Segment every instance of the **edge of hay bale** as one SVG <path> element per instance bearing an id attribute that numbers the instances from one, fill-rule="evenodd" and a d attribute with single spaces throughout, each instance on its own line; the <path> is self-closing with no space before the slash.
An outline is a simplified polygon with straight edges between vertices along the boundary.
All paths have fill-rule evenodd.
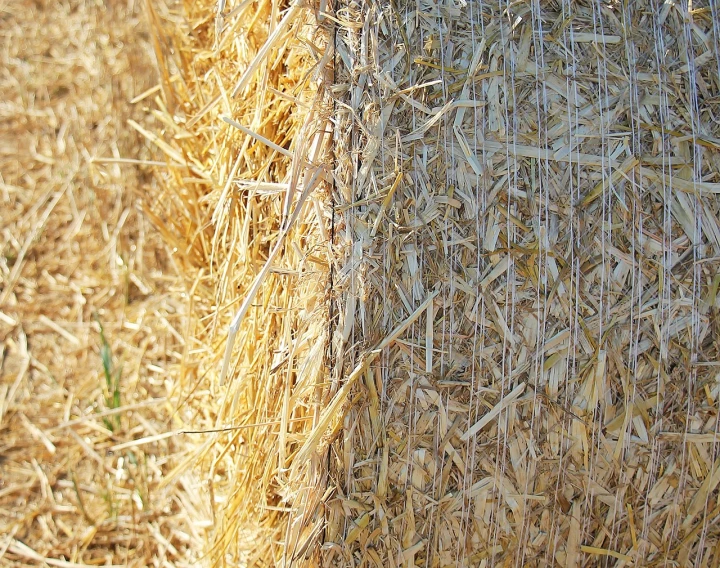
<path id="1" fill-rule="evenodd" d="M 186 291 L 194 318 L 185 334 L 191 345 L 183 357 L 178 393 L 179 415 L 198 440 L 197 449 L 181 467 L 197 467 L 206 481 L 214 512 L 207 556 L 215 564 L 240 562 L 249 565 L 289 564 L 311 552 L 324 526 L 323 507 L 326 466 L 316 453 L 299 463 L 294 457 L 317 421 L 332 386 L 326 375 L 330 270 L 335 255 L 330 240 L 332 217 L 328 202 L 332 173 L 329 168 L 332 132 L 329 120 L 327 30 L 303 4 L 295 1 L 282 11 L 279 2 L 242 3 L 232 7 L 207 1 L 168 6 L 149 2 L 148 8 L 155 35 L 155 49 L 163 79 L 148 126 L 134 125 L 165 155 L 168 166 L 157 171 L 164 191 L 146 204 L 146 212 L 165 235 L 186 278 Z"/>

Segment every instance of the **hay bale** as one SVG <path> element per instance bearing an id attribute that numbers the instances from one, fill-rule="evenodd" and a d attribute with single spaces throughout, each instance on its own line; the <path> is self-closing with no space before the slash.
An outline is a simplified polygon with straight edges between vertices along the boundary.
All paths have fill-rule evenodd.
<path id="1" fill-rule="evenodd" d="M 292 3 L 283 11 L 279 2 L 193 3 L 182 27 L 166 33 L 176 49 L 174 61 L 163 55 L 165 96 L 156 115 L 167 132 L 157 143 L 168 157 L 163 199 L 152 208 L 189 271 L 188 288 L 195 303 L 197 346 L 187 360 L 186 404 L 199 410 L 198 427 L 232 429 L 206 436 L 200 452 L 217 513 L 211 548 L 213 561 L 289 565 L 300 560 L 327 565 L 589 565 L 718 563 L 717 341 L 720 165 L 718 7 L 649 2 L 444 3 Z M 331 156 L 307 142 L 326 130 L 328 113 L 334 127 Z M 238 308 L 237 329 L 225 330 Z"/>

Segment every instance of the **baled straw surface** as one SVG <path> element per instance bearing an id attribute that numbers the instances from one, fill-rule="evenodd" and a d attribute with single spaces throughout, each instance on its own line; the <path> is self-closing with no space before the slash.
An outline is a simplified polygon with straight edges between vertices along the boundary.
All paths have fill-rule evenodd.
<path id="1" fill-rule="evenodd" d="M 299 563 L 357 566 L 628 565 L 715 565 L 718 561 L 718 452 L 717 297 L 720 250 L 718 148 L 718 13 L 716 4 L 577 2 L 464 3 L 399 1 L 362 3 L 188 2 L 183 16 L 154 3 L 158 54 L 164 80 L 154 116 L 162 123 L 161 137 L 145 132 L 167 155 L 163 195 L 149 209 L 182 263 L 194 317 L 182 366 L 184 415 L 201 429 L 234 428 L 202 436 L 196 452 L 215 506 L 210 555 L 215 564 L 288 565 Z M 333 164 L 314 137 L 325 131 L 326 94 L 333 99 Z M 227 343 L 227 326 L 241 305 L 237 337 Z M 333 165 L 333 192 L 326 201 L 323 186 Z M 335 76 L 324 75 L 330 58 Z"/>
<path id="2" fill-rule="evenodd" d="M 162 78 L 160 91 L 153 94 L 153 128 L 135 125 L 165 155 L 167 166 L 157 169 L 162 191 L 148 199 L 146 211 L 174 251 L 174 258 L 185 278 L 191 314 L 179 385 L 180 415 L 194 430 L 198 448 L 183 467 L 196 466 L 207 483 L 206 496 L 214 506 L 207 557 L 213 565 L 288 566 L 314 552 L 313 546 L 324 526 L 321 507 L 324 465 L 317 453 L 301 463 L 293 459 L 314 425 L 330 385 L 325 368 L 328 327 L 331 217 L 325 203 L 329 176 L 327 150 L 332 132 L 324 113 L 326 94 L 323 87 L 330 57 L 325 33 L 311 10 L 273 0 L 261 2 L 189 2 L 182 6 L 148 3 L 155 34 L 155 50 Z"/>
<path id="3" fill-rule="evenodd" d="M 720 266 L 720 98 L 719 8 L 716 2 L 450 2 L 398 1 L 339 4 L 336 50 L 337 136 L 337 235 L 350 244 L 346 265 L 335 280 L 340 318 L 334 340 L 337 379 L 357 377 L 330 460 L 336 495 L 330 500 L 324 560 L 334 566 L 717 565 L 720 561 L 718 415 L 718 270 Z M 424 311 L 402 337 L 359 375 L 349 375 L 366 352 L 425 304 Z"/>
<path id="4" fill-rule="evenodd" d="M 147 30 L 138 8 L 129 3 L 72 2 L 5 2 L 0 7 L 0 359 L 0 566 L 79 566 L 83 565 L 180 566 L 195 560 L 203 539 L 194 521 L 207 517 L 188 474 L 164 488 L 159 484 L 185 450 L 184 439 L 167 439 L 156 443 L 122 448 L 123 444 L 172 429 L 172 384 L 168 371 L 182 359 L 184 302 L 171 290 L 176 278 L 161 238 L 135 206 L 138 191 L 152 191 L 151 177 L 136 164 L 123 163 L 122 156 L 143 157 L 143 140 L 123 123 L 136 112 L 127 101 L 150 86 L 153 78 Z M 114 369 L 119 373 L 120 408 L 106 388 L 100 352 L 102 338 L 93 314 L 103 323 Z"/>

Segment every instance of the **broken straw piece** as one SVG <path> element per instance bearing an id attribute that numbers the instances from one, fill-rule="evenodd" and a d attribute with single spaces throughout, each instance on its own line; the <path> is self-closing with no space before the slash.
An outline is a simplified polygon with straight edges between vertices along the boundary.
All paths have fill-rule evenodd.
<path id="1" fill-rule="evenodd" d="M 220 115 L 221 120 L 230 125 L 236 128 L 245 134 L 266 145 L 270 148 L 283 155 L 292 159 L 293 153 L 278 145 L 261 135 L 242 125 L 229 117 L 224 115 Z"/>
<path id="2" fill-rule="evenodd" d="M 321 177 L 322 167 L 317 167 L 310 181 L 302 192 L 291 217 L 283 220 L 283 226 L 274 247 L 268 257 L 261 271 L 255 279 L 244 301 L 229 326 L 228 336 L 220 374 L 219 385 L 223 385 L 228 371 L 231 354 L 240 325 L 268 273 L 272 267 L 274 259 L 282 247 L 285 239 L 289 233 L 290 229 L 297 218 L 307 197 L 312 191 Z"/>
<path id="3" fill-rule="evenodd" d="M 285 29 L 299 11 L 300 3 L 296 0 L 288 9 L 285 15 L 243 74 L 230 95 L 233 97 L 237 96 L 243 89 L 259 66 L 282 35 Z"/>

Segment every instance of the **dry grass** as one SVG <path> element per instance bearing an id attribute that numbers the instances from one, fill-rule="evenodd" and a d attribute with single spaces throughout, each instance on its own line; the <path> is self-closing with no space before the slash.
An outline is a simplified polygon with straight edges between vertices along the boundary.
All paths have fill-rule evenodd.
<path id="1" fill-rule="evenodd" d="M 202 548 L 202 527 L 194 523 L 205 515 L 189 476 L 162 488 L 160 483 L 186 449 L 182 437 L 122 450 L 119 444 L 173 429 L 170 372 L 182 359 L 184 302 L 174 287 L 178 279 L 163 242 L 135 206 L 138 195 L 155 189 L 146 167 L 92 160 L 96 158 L 147 157 L 141 138 L 124 125 L 126 118 L 142 114 L 127 102 L 152 84 L 154 74 L 145 23 L 135 3 L 71 1 L 57 2 L 20 1 L 0 4 L 0 255 L 0 342 L 2 346 L 2 369 L 0 373 L 0 565 L 94 565 L 167 566 L 188 564 Z M 113 367 L 108 391 L 101 358 L 103 345 L 95 315 L 105 328 L 107 363 Z"/>

